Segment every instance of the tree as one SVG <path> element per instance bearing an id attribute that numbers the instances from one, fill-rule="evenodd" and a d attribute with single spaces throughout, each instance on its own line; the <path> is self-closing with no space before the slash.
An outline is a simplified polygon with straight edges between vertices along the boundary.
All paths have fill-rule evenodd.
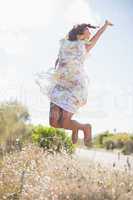
<path id="1" fill-rule="evenodd" d="M 0 145 L 2 145 L 6 143 L 8 143 L 9 147 L 10 142 L 13 143 L 11 142 L 17 139 L 15 138 L 17 138 L 24 135 L 25 134 L 27 129 L 26 128 L 26 123 L 29 121 L 30 117 L 27 107 L 25 106 L 21 103 L 15 100 L 14 101 L 10 101 L 2 102 L 0 105 Z"/>

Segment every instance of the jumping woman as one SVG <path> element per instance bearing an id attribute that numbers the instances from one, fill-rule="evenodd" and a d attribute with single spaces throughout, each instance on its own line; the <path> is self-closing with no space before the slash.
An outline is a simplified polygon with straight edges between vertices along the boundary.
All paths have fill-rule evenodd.
<path id="1" fill-rule="evenodd" d="M 92 36 L 90 30 L 91 29 L 99 28 L 88 24 L 79 24 L 74 26 L 69 32 L 66 38 L 60 39 L 60 47 L 57 60 L 56 59 L 55 67 L 56 67 L 54 71 L 51 75 L 49 79 L 51 83 L 50 89 L 49 87 L 48 91 L 45 87 L 41 86 L 40 82 L 38 80 L 37 82 L 43 91 L 46 89 L 47 90 L 47 94 L 50 100 L 49 124 L 56 128 L 62 128 L 72 130 L 72 141 L 74 144 L 77 143 L 78 137 L 78 130 L 82 130 L 84 134 L 84 143 L 87 147 L 90 143 L 92 138 L 92 127 L 90 123 L 80 123 L 76 120 L 72 120 L 72 116 L 76 113 L 78 109 L 87 103 L 88 91 L 88 87 L 89 81 L 84 69 L 84 62 L 87 56 L 90 51 L 95 45 L 99 38 L 102 34 L 108 27 L 114 25 L 107 20 L 106 20 L 103 26 Z"/>

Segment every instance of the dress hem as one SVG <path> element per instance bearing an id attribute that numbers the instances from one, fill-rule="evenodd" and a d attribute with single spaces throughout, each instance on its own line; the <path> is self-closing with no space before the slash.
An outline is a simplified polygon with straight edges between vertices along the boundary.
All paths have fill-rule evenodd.
<path id="1" fill-rule="evenodd" d="M 64 110 L 70 113 L 76 114 L 75 113 L 77 112 L 72 112 L 66 109 L 62 106 L 52 100 L 49 101 L 55 104 Z"/>

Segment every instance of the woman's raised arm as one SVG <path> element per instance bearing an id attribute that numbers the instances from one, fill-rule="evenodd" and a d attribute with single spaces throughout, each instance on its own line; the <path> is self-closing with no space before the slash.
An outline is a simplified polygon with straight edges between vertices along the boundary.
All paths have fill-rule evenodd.
<path id="1" fill-rule="evenodd" d="M 85 44 L 85 45 L 87 52 L 91 50 L 89 49 L 92 49 L 95 45 L 99 38 L 106 29 L 108 26 L 112 26 L 113 24 L 107 20 L 106 19 L 105 23 L 96 33 L 89 41 L 90 41 L 90 44 Z"/>

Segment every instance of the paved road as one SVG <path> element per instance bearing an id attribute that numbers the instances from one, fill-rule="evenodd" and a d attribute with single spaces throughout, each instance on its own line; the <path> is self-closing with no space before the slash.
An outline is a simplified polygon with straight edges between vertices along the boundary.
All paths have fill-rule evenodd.
<path id="1" fill-rule="evenodd" d="M 127 156 L 120 153 L 109 152 L 103 151 L 105 150 L 101 150 L 89 149 L 90 150 L 78 148 L 77 149 L 74 156 L 75 157 L 84 163 L 92 161 L 94 161 L 101 164 L 106 166 L 113 167 L 120 169 L 126 169 L 124 168 L 131 169 L 132 171 L 133 167 L 133 156 L 129 155 Z"/>

